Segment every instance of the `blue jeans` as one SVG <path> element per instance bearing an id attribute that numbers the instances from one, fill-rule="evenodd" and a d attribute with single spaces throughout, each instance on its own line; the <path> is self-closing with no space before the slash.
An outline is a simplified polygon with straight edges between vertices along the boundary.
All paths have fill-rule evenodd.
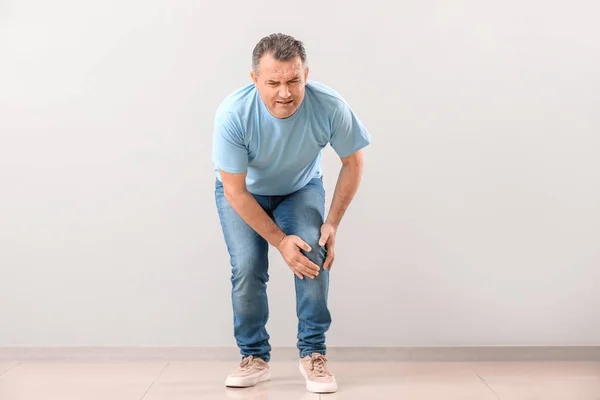
<path id="1" fill-rule="evenodd" d="M 253 355 L 269 361 L 271 349 L 269 342 L 270 337 L 265 327 L 269 316 L 267 293 L 269 243 L 245 223 L 225 198 L 222 184 L 217 179 L 215 189 L 215 199 L 224 236 L 230 258 L 234 323 L 234 335 L 242 357 Z M 315 178 L 300 190 L 285 196 L 272 196 L 252 195 L 285 234 L 298 236 L 311 246 L 311 252 L 300 251 L 313 262 L 322 268 L 327 249 L 319 246 L 320 229 L 324 221 L 325 194 L 321 178 Z M 329 271 L 320 270 L 318 275 L 313 279 L 305 277 L 301 280 L 290 271 L 295 280 L 296 308 L 298 320 L 297 342 L 300 358 L 314 353 L 326 354 L 325 335 L 331 324 L 331 316 L 327 306 L 329 279 Z"/>

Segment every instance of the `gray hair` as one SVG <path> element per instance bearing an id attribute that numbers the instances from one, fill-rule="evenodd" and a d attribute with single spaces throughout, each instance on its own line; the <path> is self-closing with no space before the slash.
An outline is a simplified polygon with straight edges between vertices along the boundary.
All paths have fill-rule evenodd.
<path id="1" fill-rule="evenodd" d="M 304 66 L 306 65 L 306 52 L 303 43 L 291 36 L 280 33 L 274 33 L 261 39 L 256 45 L 253 51 L 252 62 L 252 69 L 258 76 L 259 70 L 259 62 L 263 55 L 270 54 L 277 60 L 282 61 L 289 61 L 299 56 Z"/>

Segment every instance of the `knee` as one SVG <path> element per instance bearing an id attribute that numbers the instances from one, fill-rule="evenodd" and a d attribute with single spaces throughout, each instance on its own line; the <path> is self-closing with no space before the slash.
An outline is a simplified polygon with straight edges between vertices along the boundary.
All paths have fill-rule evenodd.
<path id="1" fill-rule="evenodd" d="M 268 260 L 267 256 L 254 251 L 247 249 L 231 256 L 232 273 L 231 278 L 234 291 L 241 294 L 254 291 L 265 287 L 268 280 Z"/>
<path id="2" fill-rule="evenodd" d="M 309 252 L 302 250 L 302 253 L 314 263 L 321 267 L 323 266 L 324 261 L 326 257 L 326 252 L 325 248 L 319 245 L 320 235 L 320 229 L 315 231 L 301 232 L 298 236 L 311 247 L 311 251 Z"/>

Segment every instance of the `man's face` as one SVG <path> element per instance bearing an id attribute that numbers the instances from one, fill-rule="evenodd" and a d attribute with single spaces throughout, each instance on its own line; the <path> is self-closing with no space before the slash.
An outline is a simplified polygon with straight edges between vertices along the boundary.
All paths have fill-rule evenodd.
<path id="1" fill-rule="evenodd" d="M 308 67 L 304 67 L 299 56 L 294 59 L 289 61 L 280 61 L 273 58 L 271 54 L 265 54 L 261 59 L 259 65 L 259 75 L 251 71 L 251 76 L 262 100 L 271 114 L 278 118 L 287 118 L 294 114 L 300 106 L 304 98 L 305 92 L 305 86 L 308 76 Z"/>

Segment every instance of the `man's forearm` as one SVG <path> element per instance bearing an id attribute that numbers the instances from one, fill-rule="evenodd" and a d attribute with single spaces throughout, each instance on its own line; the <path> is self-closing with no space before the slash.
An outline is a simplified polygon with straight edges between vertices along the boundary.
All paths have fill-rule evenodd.
<path id="1" fill-rule="evenodd" d="M 250 192 L 245 191 L 226 197 L 232 207 L 249 226 L 272 245 L 276 247 L 285 236 L 284 232 L 278 227 L 262 208 Z"/>
<path id="2" fill-rule="evenodd" d="M 362 163 L 349 163 L 342 166 L 337 182 L 329 213 L 326 222 L 331 224 L 336 227 L 338 226 L 346 210 L 357 192 L 361 180 L 362 172 Z"/>

